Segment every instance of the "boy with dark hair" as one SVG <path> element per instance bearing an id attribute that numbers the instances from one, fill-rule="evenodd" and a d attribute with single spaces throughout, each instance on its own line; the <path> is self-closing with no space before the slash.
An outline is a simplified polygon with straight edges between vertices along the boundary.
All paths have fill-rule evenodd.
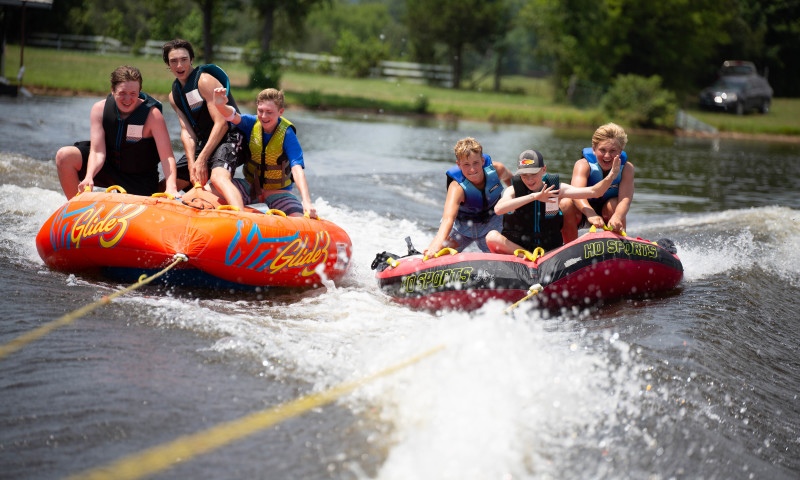
<path id="1" fill-rule="evenodd" d="M 170 102 L 177 114 L 181 125 L 181 138 L 186 154 L 179 162 L 179 179 L 204 186 L 210 180 L 212 191 L 234 207 L 243 208 L 243 192 L 232 179 L 235 169 L 240 165 L 243 158 L 243 135 L 229 124 L 216 108 L 208 108 L 214 102 L 214 89 L 221 87 L 230 88 L 228 76 L 221 68 L 212 64 L 193 67 L 194 52 L 190 43 L 179 38 L 162 45 L 163 60 L 176 78 L 169 96 Z M 232 95 L 228 93 L 226 102 L 238 112 L 238 108 Z"/>

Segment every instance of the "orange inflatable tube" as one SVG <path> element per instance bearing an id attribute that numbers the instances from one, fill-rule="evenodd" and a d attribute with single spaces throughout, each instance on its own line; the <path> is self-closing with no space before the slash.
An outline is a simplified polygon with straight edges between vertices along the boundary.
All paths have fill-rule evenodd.
<path id="1" fill-rule="evenodd" d="M 352 243 L 346 232 L 330 221 L 300 217 L 287 217 L 281 212 L 273 211 L 265 213 L 247 206 L 243 212 L 221 208 L 215 196 L 207 192 L 194 190 L 178 200 L 165 196 L 145 197 L 112 192 L 113 187 L 104 192 L 84 192 L 71 199 L 55 212 L 41 228 L 36 238 L 37 249 L 45 264 L 54 269 L 72 272 L 110 268 L 118 270 L 144 271 L 161 269 L 172 262 L 176 254 L 185 254 L 189 260 L 176 266 L 191 277 L 192 271 L 237 284 L 253 286 L 300 287 L 320 284 L 323 279 L 337 280 L 347 272 L 352 252 Z"/>

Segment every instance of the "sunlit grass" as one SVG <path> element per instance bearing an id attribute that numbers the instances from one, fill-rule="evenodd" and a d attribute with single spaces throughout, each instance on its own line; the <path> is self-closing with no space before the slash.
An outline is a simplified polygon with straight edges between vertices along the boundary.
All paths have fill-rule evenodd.
<path id="1" fill-rule="evenodd" d="M 519 76 L 502 77 L 500 92 L 493 92 L 493 79 L 489 76 L 475 83 L 476 89 L 451 89 L 403 80 L 345 78 L 333 75 L 288 71 L 283 73 L 282 84 L 290 106 L 317 109 L 353 109 L 402 114 L 429 114 L 490 122 L 588 128 L 613 120 L 597 109 L 583 109 L 555 103 L 552 83 L 545 78 L 530 78 Z M 25 51 L 26 70 L 22 85 L 50 90 L 55 94 L 65 93 L 103 95 L 110 90 L 110 73 L 118 66 L 128 64 L 139 68 L 144 76 L 143 90 L 164 101 L 174 79 L 160 57 L 98 54 L 27 47 Z M 692 115 L 724 132 L 764 133 L 800 136 L 800 99 L 776 98 L 773 102 L 771 112 L 766 115 L 754 113 L 742 116 L 689 109 Z M 220 62 L 222 67 L 230 75 L 232 88 L 237 99 L 242 105 L 252 105 L 258 90 L 247 88 L 250 69 L 242 63 Z M 9 45 L 7 49 L 6 68 L 8 77 L 13 78 L 18 66 L 19 46 Z M 473 84 L 471 78 L 463 81 L 465 87 Z"/>
<path id="2" fill-rule="evenodd" d="M 694 108 L 689 112 L 698 119 L 715 127 L 721 131 L 728 132 L 759 133 L 793 135 L 800 135 L 800 99 L 790 98 L 774 98 L 768 115 L 754 112 L 739 116 L 731 113 L 707 111 Z"/>

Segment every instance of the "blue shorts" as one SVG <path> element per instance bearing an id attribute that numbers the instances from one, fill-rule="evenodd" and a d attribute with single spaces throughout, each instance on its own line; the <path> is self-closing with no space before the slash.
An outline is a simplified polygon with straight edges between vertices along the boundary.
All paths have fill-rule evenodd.
<path id="1" fill-rule="evenodd" d="M 492 215 L 487 222 L 477 222 L 469 220 L 464 220 L 456 219 L 449 235 L 451 240 L 458 244 L 457 251 L 461 252 L 475 241 L 479 248 L 482 252 L 490 252 L 486 242 L 486 236 L 490 231 L 495 230 L 502 232 L 503 223 L 501 215 Z"/>
<path id="2" fill-rule="evenodd" d="M 304 210 L 301 202 L 289 191 L 282 191 L 268 196 L 264 201 L 268 209 L 275 209 L 284 212 L 287 216 L 295 213 L 304 214 Z M 256 199 L 251 198 L 251 185 L 243 178 L 232 178 L 234 184 L 241 194 L 245 205 L 252 204 Z"/>
<path id="3" fill-rule="evenodd" d="M 285 191 L 287 192 L 276 193 L 265 198 L 264 202 L 269 209 L 276 209 L 284 212 L 288 216 L 297 213 L 303 216 L 304 212 L 302 204 L 291 192 Z"/>

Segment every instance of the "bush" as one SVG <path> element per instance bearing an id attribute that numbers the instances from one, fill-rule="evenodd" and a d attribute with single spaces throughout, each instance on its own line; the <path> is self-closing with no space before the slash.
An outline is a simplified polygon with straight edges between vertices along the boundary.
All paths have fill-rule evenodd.
<path id="1" fill-rule="evenodd" d="M 323 96 L 319 90 L 313 89 L 304 97 L 303 105 L 307 108 L 315 110 L 319 109 L 324 105 Z"/>
<path id="2" fill-rule="evenodd" d="M 420 114 L 424 114 L 429 113 L 429 109 L 430 103 L 428 97 L 420 93 L 418 97 L 415 100 L 413 108 L 414 112 Z"/>
<path id="3" fill-rule="evenodd" d="M 647 78 L 631 74 L 617 76 L 612 87 L 603 97 L 601 101 L 601 109 L 616 122 L 638 127 L 671 129 L 674 125 L 677 108 L 677 100 L 675 94 L 661 87 L 662 81 L 660 77 L 656 75 Z"/>
<path id="4" fill-rule="evenodd" d="M 360 40 L 355 34 L 348 30 L 344 30 L 336 44 L 335 53 L 341 57 L 341 61 L 342 73 L 345 75 L 360 78 L 369 76 L 371 69 L 377 67 L 381 61 L 388 57 L 388 46 L 383 43 L 378 39 L 373 37 L 365 41 Z"/>

